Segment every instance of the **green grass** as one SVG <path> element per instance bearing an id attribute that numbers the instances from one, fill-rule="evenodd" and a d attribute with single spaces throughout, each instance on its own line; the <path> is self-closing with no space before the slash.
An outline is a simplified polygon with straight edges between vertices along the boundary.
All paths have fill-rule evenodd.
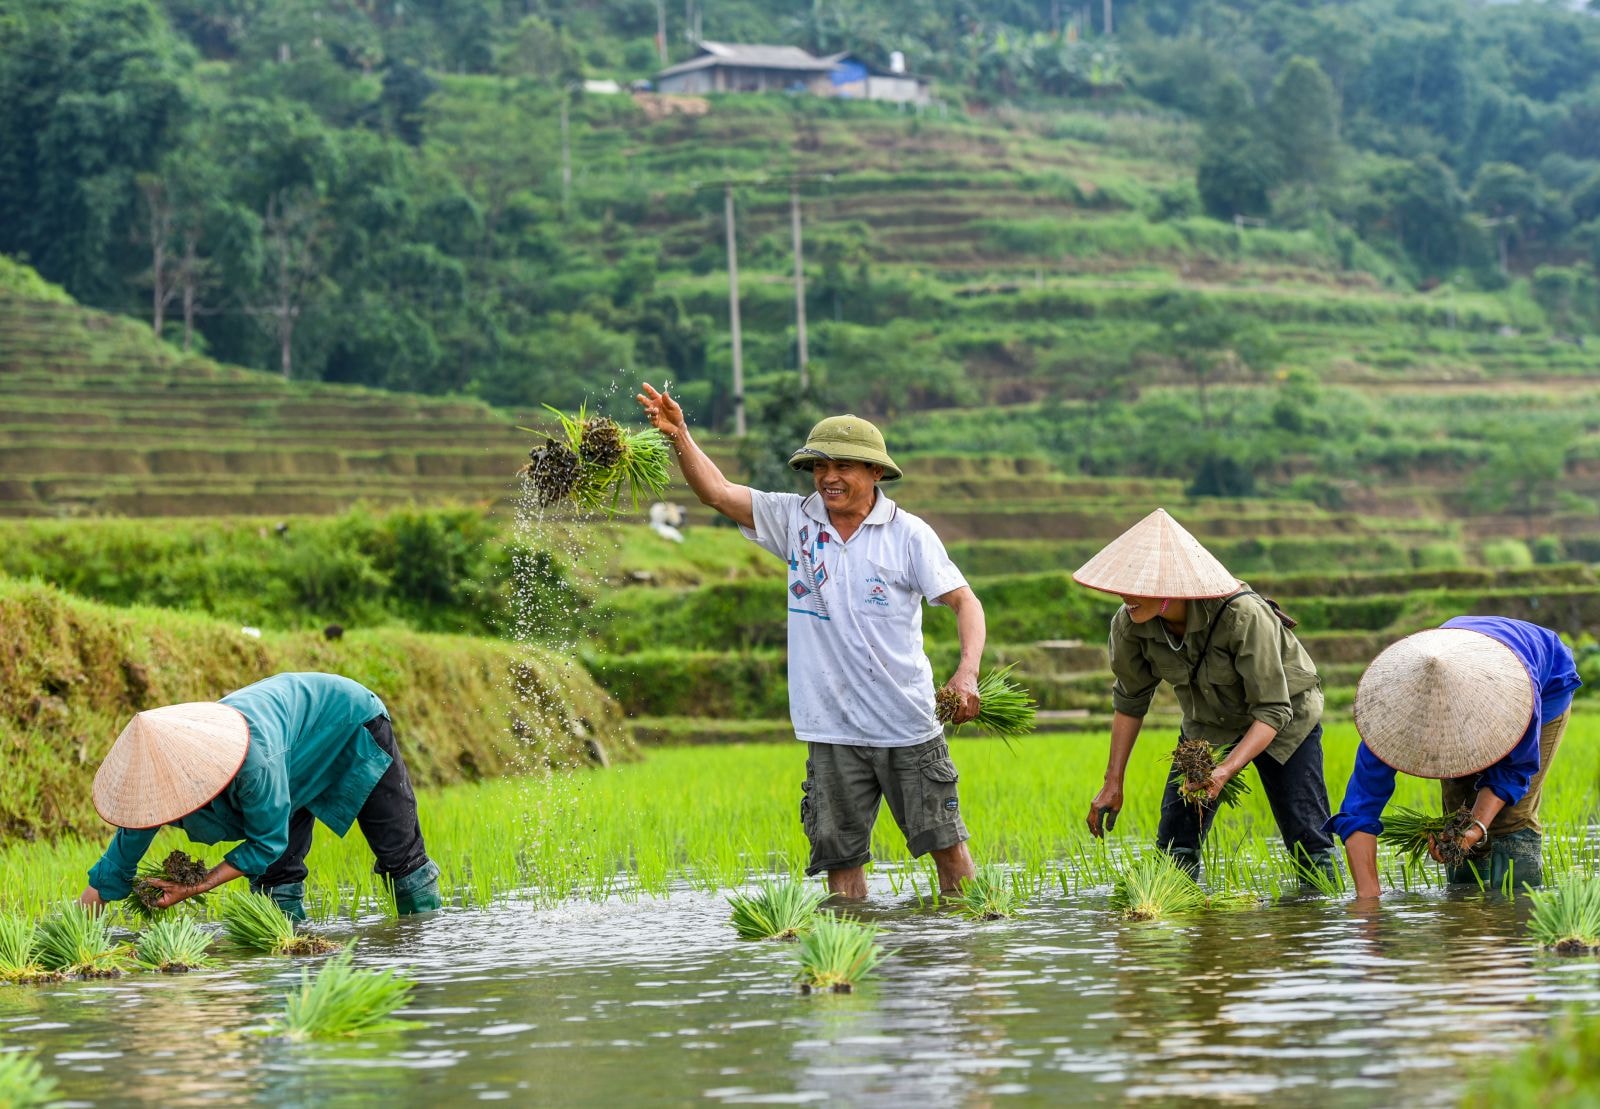
<path id="1" fill-rule="evenodd" d="M 732 910 L 730 922 L 741 939 L 751 940 L 772 939 L 788 940 L 796 938 L 814 926 L 818 908 L 827 895 L 823 889 L 814 885 L 809 886 L 791 879 L 783 882 L 762 882 L 754 894 L 732 894 L 728 899 Z"/>
<path id="2" fill-rule="evenodd" d="M 415 983 L 395 970 L 364 970 L 353 967 L 354 948 L 348 948 L 324 962 L 315 974 L 304 968 L 299 989 L 285 996 L 285 1012 L 271 1030 L 295 1040 L 332 1039 L 417 1027 L 417 1023 L 393 1020 L 391 1015 L 409 1001 Z"/>
<path id="3" fill-rule="evenodd" d="M 879 928 L 833 913 L 820 913 L 810 930 L 801 935 L 798 954 L 799 970 L 796 977 L 804 991 L 852 992 L 855 986 L 872 976 L 880 962 L 889 955 L 876 941 Z"/>
<path id="4" fill-rule="evenodd" d="M 645 760 L 603 772 L 505 779 L 420 793 L 420 818 L 430 855 L 441 867 L 447 902 L 485 906 L 517 890 L 545 905 L 575 898 L 660 896 L 681 885 L 712 893 L 745 888 L 754 878 L 800 874 L 808 849 L 796 812 L 804 770 L 804 746 L 791 743 L 659 749 Z M 952 756 L 961 771 L 962 811 L 975 836 L 970 845 L 977 864 L 1002 863 L 1029 888 L 1056 887 L 1065 894 L 1102 896 L 1120 872 L 1119 855 L 1153 844 L 1171 748 L 1152 726 L 1135 747 L 1127 772 L 1125 804 L 1117 828 L 1106 841 L 1090 838 L 1081 818 L 1103 777 L 1107 746 L 1104 733 L 1024 737 L 1019 758 L 988 739 L 951 740 Z M 1552 883 L 1576 868 L 1600 868 L 1600 845 L 1592 831 L 1596 807 L 1589 785 L 1600 778 L 1600 715 L 1579 710 L 1570 723 L 1557 764 L 1544 788 L 1545 874 Z M 1202 859 L 1207 887 L 1213 893 L 1240 891 L 1268 899 L 1299 885 L 1263 792 L 1256 787 L 1240 806 L 1219 812 Z M 102 841 L 67 838 L 0 848 L 0 910 L 36 915 L 64 896 L 75 896 L 103 847 Z M 319 828 L 310 856 L 306 908 L 317 919 L 382 912 L 381 890 L 359 830 L 341 841 Z M 903 838 L 885 813 L 872 835 L 873 868 L 903 894 L 912 888 L 938 889 L 931 861 L 910 861 Z M 1358 738 L 1349 722 L 1329 717 L 1323 742 L 1330 799 L 1337 808 L 1351 771 Z M 1443 875 L 1384 846 L 1378 859 L 1385 887 L 1404 890 L 1437 887 Z M 1400 776 L 1393 805 L 1421 810 L 1439 806 L 1438 783 Z M 151 851 L 196 850 L 176 831 L 166 830 Z"/>

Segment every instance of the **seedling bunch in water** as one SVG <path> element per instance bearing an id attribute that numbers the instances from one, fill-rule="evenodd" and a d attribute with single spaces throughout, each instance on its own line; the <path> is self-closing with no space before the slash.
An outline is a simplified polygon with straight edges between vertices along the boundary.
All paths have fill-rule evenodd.
<path id="1" fill-rule="evenodd" d="M 224 927 L 229 938 L 239 945 L 255 951 L 272 954 L 297 955 L 321 954 L 337 949 L 338 944 L 320 935 L 297 930 L 293 921 L 282 912 L 269 895 L 252 892 L 233 894 L 227 899 L 222 910 Z"/>
<path id="2" fill-rule="evenodd" d="M 146 969 L 169 973 L 180 973 L 211 966 L 212 962 L 208 954 L 212 939 L 211 935 L 187 917 L 171 917 L 154 921 L 140 936 L 135 947 L 136 956 L 140 965 Z"/>
<path id="3" fill-rule="evenodd" d="M 352 967 L 353 948 L 348 948 L 325 962 L 315 975 L 304 969 L 299 990 L 285 996 L 285 1014 L 272 1030 L 293 1039 L 320 1039 L 344 1037 L 416 1026 L 414 1022 L 391 1020 L 391 1015 L 409 1001 L 415 982 L 394 970 L 366 970 Z"/>
<path id="4" fill-rule="evenodd" d="M 727 898 L 732 908 L 731 922 L 741 939 L 751 940 L 770 939 L 793 940 L 814 925 L 818 908 L 827 895 L 823 890 L 792 880 L 782 882 L 762 882 L 754 894 L 735 894 Z"/>
<path id="5" fill-rule="evenodd" d="M 831 913 L 819 913 L 812 928 L 800 937 L 798 980 L 803 991 L 851 992 L 856 985 L 870 977 L 887 954 L 876 941 L 878 927 Z"/>
<path id="6" fill-rule="evenodd" d="M 60 978 L 60 974 L 46 969 L 39 961 L 36 944 L 37 934 L 36 926 L 30 918 L 0 914 L 0 982 L 21 983 L 37 982 Z"/>
<path id="7" fill-rule="evenodd" d="M 162 911 L 157 905 L 166 891 L 150 879 L 161 879 L 187 886 L 197 885 L 208 875 L 209 869 L 204 862 L 180 850 L 173 850 L 159 865 L 143 866 L 133 884 L 128 902 L 135 912 L 144 917 L 149 917 Z M 204 904 L 205 893 L 186 899 L 196 905 Z"/>
<path id="8" fill-rule="evenodd" d="M 1113 909 L 1129 920 L 1158 920 L 1203 908 L 1207 902 L 1206 894 L 1188 873 L 1163 851 L 1148 851 L 1124 868 L 1114 884 L 1110 902 Z"/>
<path id="9" fill-rule="evenodd" d="M 978 716 L 966 723 L 1009 742 L 1015 738 L 1033 732 L 1036 720 L 1037 703 L 1029 692 L 1008 677 L 1017 664 L 1013 663 L 981 674 L 977 686 L 980 705 Z M 945 685 L 936 692 L 936 711 L 940 722 L 951 723 L 960 708 L 960 693 Z"/>
<path id="10" fill-rule="evenodd" d="M 977 920 L 994 920 L 1014 916 L 1025 900 L 1025 894 L 1000 866 L 990 864 L 979 868 L 971 878 L 963 879 L 960 884 L 960 892 L 948 900 L 956 910 L 969 918 Z"/>
<path id="11" fill-rule="evenodd" d="M 1227 780 L 1214 802 L 1207 796 L 1211 778 L 1218 765 L 1218 754 L 1220 750 L 1202 739 L 1184 737 L 1175 749 L 1172 760 L 1175 782 L 1182 800 L 1197 807 L 1237 806 L 1243 796 L 1249 792 L 1249 786 L 1238 774 Z"/>
<path id="12" fill-rule="evenodd" d="M 1562 955 L 1581 955 L 1600 950 L 1600 875 L 1574 874 L 1555 888 L 1535 891 L 1531 894 L 1532 908 L 1528 926 L 1533 938 L 1542 946 Z"/>
<path id="13" fill-rule="evenodd" d="M 1390 845 L 1416 863 L 1429 856 L 1430 842 L 1436 847 L 1445 865 L 1456 866 L 1465 860 L 1466 854 L 1460 848 L 1459 839 L 1473 823 L 1470 809 L 1464 807 L 1451 814 L 1430 814 L 1401 806 L 1383 813 L 1383 828 L 1378 837 L 1380 842 Z"/>
<path id="14" fill-rule="evenodd" d="M 126 967 L 123 950 L 111 939 L 105 918 L 94 913 L 76 902 L 66 902 L 57 913 L 37 926 L 35 943 L 39 961 L 46 969 L 66 975 L 90 978 L 119 976 Z"/>
<path id="15" fill-rule="evenodd" d="M 25 1109 L 46 1104 L 51 1100 L 57 1084 L 55 1080 L 45 1076 L 41 1066 L 33 1054 L 17 1051 L 0 1051 L 0 1105 L 12 1109 Z"/>
<path id="16" fill-rule="evenodd" d="M 581 407 L 575 417 L 546 405 L 562 425 L 561 438 L 546 437 L 544 444 L 530 451 L 530 461 L 519 471 L 530 483 L 540 507 L 545 508 L 570 500 L 586 511 L 615 511 L 625 487 L 636 509 L 643 499 L 658 499 L 671 481 L 670 457 L 665 438 L 654 428 L 631 432 L 605 416 L 591 416 Z"/>

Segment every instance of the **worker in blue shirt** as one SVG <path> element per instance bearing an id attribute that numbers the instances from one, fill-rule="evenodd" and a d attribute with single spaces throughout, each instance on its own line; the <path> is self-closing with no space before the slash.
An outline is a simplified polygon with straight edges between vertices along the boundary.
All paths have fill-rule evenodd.
<path id="1" fill-rule="evenodd" d="M 1470 809 L 1469 824 L 1452 842 L 1432 844 L 1433 858 L 1446 864 L 1449 882 L 1481 881 L 1491 886 L 1538 886 L 1542 880 L 1541 828 L 1538 813 L 1543 781 L 1565 730 L 1574 691 L 1581 686 L 1572 654 L 1553 630 L 1504 617 L 1459 617 L 1393 644 L 1373 661 L 1359 683 L 1354 710 L 1356 727 L 1362 738 L 1341 808 L 1325 826 L 1343 840 L 1357 898 L 1376 898 L 1379 893 L 1376 848 L 1383 808 L 1393 794 L 1397 771 L 1440 780 L 1443 812 Z"/>
<path id="2" fill-rule="evenodd" d="M 215 701 L 169 706 L 138 713 L 118 738 L 96 774 L 92 795 L 98 813 L 118 829 L 104 855 L 91 870 L 80 902 L 92 908 L 129 896 L 139 862 L 163 825 L 176 825 L 197 843 L 239 842 L 195 886 L 157 880 L 166 890 L 156 907 L 167 907 L 243 876 L 254 890 L 267 893 L 290 916 L 302 919 L 306 862 L 316 820 L 342 837 L 357 822 L 376 857 L 375 871 L 391 883 L 400 914 L 439 909 L 438 867 L 428 858 L 419 825 L 415 796 L 383 701 L 354 680 L 325 673 L 287 673 L 270 677 Z"/>

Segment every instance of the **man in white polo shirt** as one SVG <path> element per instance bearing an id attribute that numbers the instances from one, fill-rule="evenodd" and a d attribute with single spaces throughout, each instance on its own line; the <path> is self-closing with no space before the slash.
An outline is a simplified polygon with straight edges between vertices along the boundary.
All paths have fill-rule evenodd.
<path id="1" fill-rule="evenodd" d="M 886 799 L 914 857 L 932 853 L 943 892 L 953 892 L 974 873 L 956 787 L 958 777 L 935 712 L 932 672 L 922 646 L 921 603 L 945 604 L 956 613 L 961 655 L 949 685 L 961 695 L 955 723 L 972 719 L 978 711 L 977 676 L 986 633 L 982 606 L 930 527 L 883 495 L 877 483 L 901 477 L 875 425 L 849 414 L 821 421 L 789 462 L 794 469 L 811 470 L 816 492 L 808 496 L 755 490 L 732 483 L 692 440 L 682 409 L 671 397 L 645 384 L 638 399 L 654 426 L 673 442 L 684 478 L 702 502 L 740 525 L 742 533 L 788 563 L 788 679 L 792 721 L 798 739 L 808 742 L 807 777 L 802 789 L 801 819 L 812 848 L 807 874 L 827 871 L 830 893 L 864 899 L 871 832 L 881 801 Z"/>

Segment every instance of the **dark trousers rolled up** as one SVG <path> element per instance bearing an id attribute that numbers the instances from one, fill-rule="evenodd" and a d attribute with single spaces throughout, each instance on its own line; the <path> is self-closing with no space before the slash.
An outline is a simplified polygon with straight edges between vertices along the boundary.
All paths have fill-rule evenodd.
<path id="1" fill-rule="evenodd" d="M 1330 816 L 1326 784 L 1323 774 L 1322 727 L 1318 723 L 1285 763 L 1281 764 L 1264 752 L 1252 761 L 1291 859 L 1304 866 L 1326 871 L 1332 867 L 1332 837 L 1321 829 Z M 1216 814 L 1216 805 L 1197 806 L 1180 798 L 1175 766 L 1164 790 L 1156 846 L 1170 855 L 1198 877 L 1201 847 Z"/>

